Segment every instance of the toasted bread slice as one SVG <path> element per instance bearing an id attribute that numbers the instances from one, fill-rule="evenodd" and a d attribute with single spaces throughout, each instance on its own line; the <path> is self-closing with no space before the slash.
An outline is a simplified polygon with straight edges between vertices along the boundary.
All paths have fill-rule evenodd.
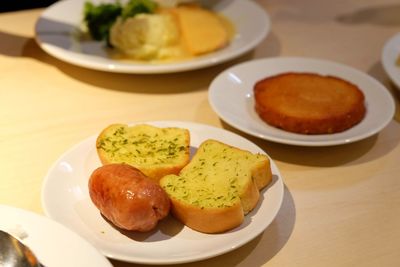
<path id="1" fill-rule="evenodd" d="M 174 9 L 178 19 L 184 41 L 190 53 L 194 55 L 198 55 L 214 51 L 227 45 L 229 41 L 229 34 L 224 24 L 218 16 L 212 12 L 194 5 L 183 5 Z"/>
<path id="2" fill-rule="evenodd" d="M 292 132 L 304 134 L 329 134 L 343 131 L 350 128 L 358 123 L 364 118 L 366 111 L 363 92 L 356 85 L 337 77 L 320 75 L 311 73 L 284 73 L 275 76 L 269 77 L 257 82 L 254 87 L 255 105 L 255 110 L 264 121 L 273 126 Z"/>
<path id="3" fill-rule="evenodd" d="M 189 161 L 189 153 L 190 135 L 188 129 L 176 128 L 160 128 L 145 124 L 130 126 L 123 124 L 113 124 L 104 129 L 97 138 L 96 145 L 98 156 L 103 164 L 120 163 L 125 163 L 135 167 L 141 171 L 147 176 L 157 181 L 166 174 L 177 174 Z"/>
<path id="4" fill-rule="evenodd" d="M 214 140 L 206 140 L 200 146 L 190 163 L 182 169 L 179 175 L 167 175 L 160 180 L 160 184 L 171 198 L 173 215 L 189 227 L 200 232 L 211 233 L 224 232 L 241 224 L 245 215 L 255 207 L 259 199 L 259 190 L 271 182 L 272 176 L 269 158 L 265 155 L 251 153 Z"/>

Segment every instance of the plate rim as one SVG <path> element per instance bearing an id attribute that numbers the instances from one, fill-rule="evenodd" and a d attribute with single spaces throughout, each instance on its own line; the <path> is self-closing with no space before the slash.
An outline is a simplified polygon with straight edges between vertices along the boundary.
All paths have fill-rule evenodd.
<path id="1" fill-rule="evenodd" d="M 255 137 L 274 142 L 284 144 L 291 145 L 320 147 L 325 146 L 332 146 L 348 144 L 367 138 L 377 133 L 387 126 L 393 118 L 395 111 L 395 103 L 391 95 L 386 87 L 373 77 L 364 72 L 350 66 L 337 62 L 318 58 L 289 56 L 262 58 L 243 62 L 226 69 L 216 76 L 210 84 L 208 95 L 208 100 L 212 108 L 217 115 L 231 126 Z M 386 107 L 391 116 L 386 118 L 381 125 L 373 130 L 354 137 L 343 139 L 320 141 L 297 140 L 281 138 L 276 138 L 273 136 L 268 136 L 268 132 L 251 131 L 244 126 L 225 116 L 222 111 L 221 107 L 217 104 L 214 98 L 214 92 L 216 90 L 216 83 L 226 75 L 229 73 L 242 68 L 247 68 L 255 64 L 269 64 L 288 61 L 302 62 L 302 64 L 313 63 L 317 63 L 332 66 L 355 73 L 372 82 L 377 86 L 386 90 L 382 90 L 383 96 L 390 104 Z M 292 71 L 299 72 L 299 70 L 293 70 L 293 67 L 292 67 L 286 70 L 274 73 L 273 75 L 280 73 L 288 72 Z M 286 132 L 287 133 L 304 137 L 304 135 Z M 341 76 L 334 73 L 331 75 Z M 310 139 L 312 139 L 313 135 L 310 135 Z M 265 75 L 262 77 L 266 77 L 269 75 Z M 330 72 L 325 73 L 330 75 Z"/>
<path id="2" fill-rule="evenodd" d="M 94 70 L 118 73 L 145 74 L 157 74 L 182 72 L 205 68 L 223 63 L 238 57 L 252 50 L 264 40 L 270 31 L 271 25 L 270 15 L 255 2 L 248 0 L 233 0 L 235 4 L 243 5 L 258 13 L 259 18 L 263 20 L 262 28 L 256 28 L 260 32 L 250 42 L 246 42 L 240 47 L 227 54 L 213 56 L 213 53 L 206 54 L 207 58 L 198 58 L 194 60 L 190 60 L 168 64 L 132 64 L 88 54 L 81 53 L 71 50 L 67 50 L 51 44 L 42 41 L 40 30 L 38 29 L 40 21 L 44 19 L 47 14 L 52 11 L 55 6 L 61 5 L 74 0 L 64 0 L 55 3 L 46 8 L 40 15 L 35 24 L 34 30 L 35 34 L 34 38 L 36 42 L 45 52 L 54 57 L 70 64 L 81 67 Z M 104 59 L 111 62 L 98 62 L 94 58 Z M 216 53 L 221 51 L 223 54 L 223 49 L 214 52 Z M 83 5 L 84 0 L 79 0 Z M 78 56 L 73 56 L 73 54 L 78 54 Z"/>
<path id="3" fill-rule="evenodd" d="M 244 245 L 252 240 L 265 231 L 270 224 L 274 221 L 283 203 L 284 191 L 284 184 L 282 175 L 276 164 L 264 150 L 254 143 L 246 138 L 225 129 L 205 124 L 189 121 L 183 121 L 165 120 L 161 121 L 139 121 L 127 124 L 130 125 L 145 123 L 161 127 L 175 126 L 173 127 L 184 127 L 181 125 L 185 125 L 189 128 L 196 127 L 205 127 L 222 133 L 226 133 L 246 143 L 259 151 L 259 153 L 264 153 L 270 159 L 272 174 L 277 176 L 275 183 L 270 186 L 279 187 L 274 190 L 277 190 L 279 199 L 276 200 L 278 204 L 273 208 L 271 215 L 272 220 L 260 227 L 256 227 L 250 236 L 244 237 L 240 239 L 240 242 L 226 246 L 222 249 L 206 253 L 202 252 L 199 256 L 187 256 L 176 259 L 169 260 L 165 258 L 157 260 L 158 259 L 145 259 L 142 257 L 131 257 L 124 255 L 113 254 L 98 247 L 93 244 L 99 251 L 103 253 L 106 257 L 127 262 L 142 264 L 148 264 L 161 265 L 186 263 L 200 261 L 221 255 L 236 249 Z M 65 151 L 53 164 L 48 171 L 44 179 L 41 192 L 41 200 L 44 212 L 47 216 L 57 221 L 62 224 L 65 224 L 57 220 L 50 210 L 47 204 L 45 192 L 48 183 L 51 178 L 51 173 L 62 161 L 64 157 L 88 142 L 95 140 L 96 135 L 93 135 L 82 140 Z M 263 195 L 267 194 L 269 187 L 267 189 L 263 194 Z M 73 228 L 73 230 L 79 234 L 80 233 Z M 198 233 L 188 228 L 191 231 Z M 266 189 L 264 188 L 260 193 Z M 223 235 L 223 233 L 217 235 Z"/>
<path id="4" fill-rule="evenodd" d="M 389 78 L 394 84 L 397 90 L 400 90 L 400 66 L 398 66 L 398 70 L 399 74 L 396 75 L 394 72 L 396 71 L 396 66 L 392 63 L 397 59 L 393 58 L 393 61 L 389 60 L 391 59 L 390 55 L 396 50 L 398 51 L 397 56 L 400 57 L 400 32 L 399 32 L 390 37 L 385 43 L 382 50 L 381 55 L 381 61 L 386 74 Z"/>
<path id="5" fill-rule="evenodd" d="M 92 244 L 64 225 L 41 214 L 28 210 L 17 207 L 4 204 L 0 204 L 0 213 L 5 213 L 8 215 L 5 221 L 0 222 L 0 229 L 10 233 L 15 236 L 31 248 L 43 262 L 46 263 L 46 258 L 43 254 L 47 254 L 43 247 L 48 247 L 49 240 L 54 238 L 50 237 L 43 239 L 42 231 L 43 225 L 48 226 L 47 231 L 51 228 L 51 232 L 64 233 L 62 236 L 68 235 L 68 241 L 73 240 L 75 245 L 77 240 L 85 249 L 89 249 L 92 254 L 98 256 L 98 261 L 104 263 L 103 267 L 112 267 L 112 265 L 108 259 L 96 248 Z M 15 219 L 23 217 L 24 221 L 14 221 Z M 80 266 L 87 263 L 87 256 L 85 259 Z M 40 227 L 37 223 L 41 223 Z M 11 223 L 14 226 L 10 227 Z M 42 240 L 39 243 L 38 239 Z M 39 251 L 39 246 L 42 249 Z"/>

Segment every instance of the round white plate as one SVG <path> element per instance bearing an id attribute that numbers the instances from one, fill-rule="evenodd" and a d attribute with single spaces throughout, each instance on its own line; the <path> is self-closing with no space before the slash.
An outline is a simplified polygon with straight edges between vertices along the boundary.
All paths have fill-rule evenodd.
<path id="1" fill-rule="evenodd" d="M 385 44 L 383 49 L 382 54 L 381 60 L 385 71 L 390 78 L 397 87 L 399 90 L 400 88 L 400 65 L 397 65 L 396 62 L 399 59 L 400 55 L 400 33 L 398 33 L 388 40 Z"/>
<path id="2" fill-rule="evenodd" d="M 111 263 L 97 250 L 93 247 L 85 240 L 64 226 L 43 216 L 36 214 L 32 212 L 4 205 L 0 205 L 0 229 L 14 236 L 30 248 L 38 258 L 41 263 L 45 266 L 70 267 L 86 267 L 90 266 L 103 267 L 112 267 Z"/>
<path id="3" fill-rule="evenodd" d="M 257 207 L 246 216 L 242 225 L 228 232 L 220 234 L 203 234 L 184 226 L 170 216 L 160 223 L 154 232 L 146 233 L 132 233 L 126 235 L 116 229 L 105 220 L 90 199 L 88 191 L 88 179 L 95 168 L 101 166 L 96 153 L 95 146 L 96 136 L 92 136 L 77 145 L 65 153 L 50 170 L 44 182 L 42 193 L 42 201 L 46 214 L 52 218 L 66 225 L 88 240 L 108 257 L 129 262 L 152 264 L 167 264 L 189 262 L 213 257 L 240 247 L 260 234 L 274 219 L 281 205 L 283 197 L 283 181 L 277 167 L 271 159 L 271 165 L 273 176 L 273 182 L 261 192 L 262 197 Z M 254 144 L 240 136 L 222 129 L 196 123 L 172 121 L 162 121 L 160 122 L 145 122 L 159 127 L 171 126 L 185 128 L 190 131 L 191 145 L 191 150 L 199 146 L 204 140 L 212 138 L 237 147 L 256 153 L 266 153 Z"/>
<path id="4" fill-rule="evenodd" d="M 268 34 L 270 27 L 270 22 L 269 17 L 257 4 L 252 1 L 246 0 L 223 0 L 211 8 L 215 11 L 222 14 L 231 20 L 235 27 L 236 33 L 230 44 L 225 48 L 209 54 L 185 61 L 170 63 L 155 64 L 137 61 L 126 62 L 114 60 L 109 57 L 104 49 L 104 43 L 79 38 L 81 34 L 83 7 L 85 0 L 65 0 L 54 4 L 44 11 L 37 22 L 35 30 L 37 43 L 49 54 L 61 60 L 83 67 L 105 71 L 127 73 L 163 73 L 176 72 L 196 69 L 214 65 L 221 63 L 236 57 L 245 53 L 256 47 Z M 107 1 L 93 0 L 92 3 L 105 2 Z"/>
<path id="5" fill-rule="evenodd" d="M 283 57 L 250 61 L 232 67 L 219 74 L 210 85 L 209 94 L 209 102 L 213 109 L 223 120 L 242 131 L 254 136 L 264 139 L 285 144 L 308 146 L 326 146 L 350 143 L 366 138 L 380 131 L 389 123 L 394 115 L 395 109 L 394 100 L 386 88 L 375 79 L 360 71 L 344 65 L 324 60 L 301 58 L 288 58 Z M 308 72 L 336 76 L 357 85 L 364 92 L 367 111 L 365 118 L 357 125 L 343 132 L 333 134 L 313 135 L 306 135 L 293 133 L 270 126 L 260 119 L 254 108 L 254 101 L 253 88 L 255 83 L 263 78 L 286 72 Z"/>

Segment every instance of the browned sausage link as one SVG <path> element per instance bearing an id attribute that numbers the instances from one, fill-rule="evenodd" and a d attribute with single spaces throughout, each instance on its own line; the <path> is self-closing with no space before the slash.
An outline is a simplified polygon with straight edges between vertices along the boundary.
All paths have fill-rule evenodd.
<path id="1" fill-rule="evenodd" d="M 167 195 L 161 187 L 155 182 L 146 176 L 139 170 L 127 164 L 109 164 L 96 169 L 92 174 L 89 181 L 89 190 L 90 196 L 93 202 L 103 215 L 114 224 L 122 229 L 139 231 L 143 232 L 153 229 L 161 219 L 168 215 L 170 207 L 170 201 Z"/>

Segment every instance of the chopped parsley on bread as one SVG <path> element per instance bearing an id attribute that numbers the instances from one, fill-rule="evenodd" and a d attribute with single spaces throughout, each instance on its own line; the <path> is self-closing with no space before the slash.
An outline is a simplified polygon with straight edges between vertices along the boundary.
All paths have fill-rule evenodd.
<path id="1" fill-rule="evenodd" d="M 167 175 L 160 180 L 160 184 L 170 197 L 172 204 L 172 212 L 182 223 L 195 230 L 206 233 L 213 233 L 224 232 L 240 225 L 245 215 L 255 207 L 259 200 L 260 190 L 270 183 L 272 176 L 269 158 L 265 155 L 252 153 L 223 143 L 215 140 L 206 140 L 200 146 L 190 163 L 183 168 L 178 175 Z"/>
<path id="2" fill-rule="evenodd" d="M 177 174 L 189 161 L 190 132 L 186 129 L 171 127 L 161 128 L 145 124 L 130 126 L 123 124 L 112 124 L 103 130 L 98 137 L 96 143 L 97 153 L 103 165 L 114 163 L 125 163 L 135 167 L 141 171 L 147 176 L 157 181 L 166 174 Z"/>

